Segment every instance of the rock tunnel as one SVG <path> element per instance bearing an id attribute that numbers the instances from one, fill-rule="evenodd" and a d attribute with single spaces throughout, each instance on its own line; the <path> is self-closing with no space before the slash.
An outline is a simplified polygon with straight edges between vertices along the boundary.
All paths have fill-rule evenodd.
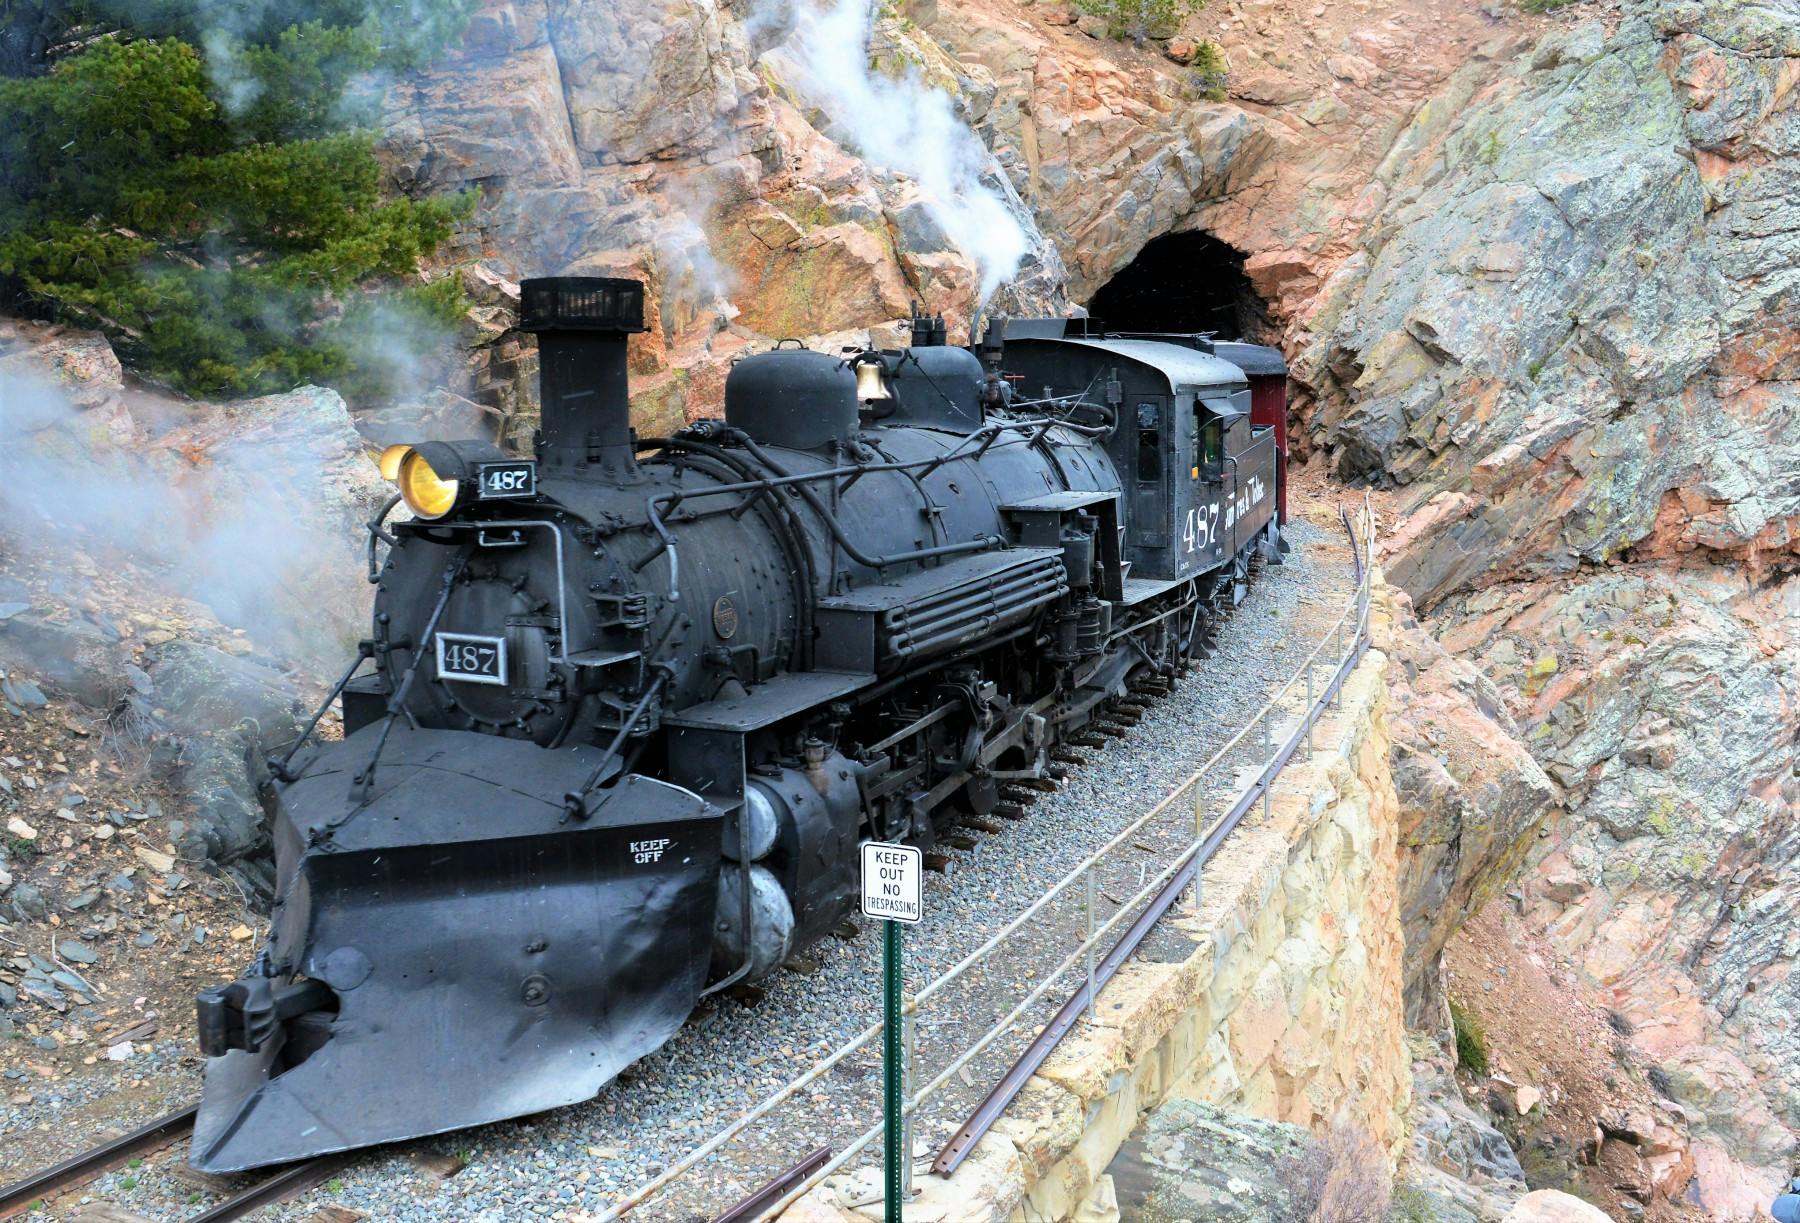
<path id="1" fill-rule="evenodd" d="M 1245 272 L 1243 252 L 1201 230 L 1165 234 L 1151 240 L 1139 254 L 1096 291 L 1087 304 L 1090 315 L 1108 330 L 1139 332 L 1181 332 L 1212 331 L 1221 340 L 1263 341 L 1269 332 L 1268 309 Z"/>

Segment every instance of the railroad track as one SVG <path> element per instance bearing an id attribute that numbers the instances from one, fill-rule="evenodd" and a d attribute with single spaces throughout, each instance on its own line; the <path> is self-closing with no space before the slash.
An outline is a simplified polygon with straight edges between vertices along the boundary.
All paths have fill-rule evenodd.
<path id="1" fill-rule="evenodd" d="M 1340 662 L 1323 692 L 1312 696 L 1302 720 L 1256 782 L 1247 789 L 1206 838 L 1191 861 L 1165 884 L 1101 959 L 1094 984 L 1076 991 L 1010 1066 L 932 1162 L 931 1172 L 940 1176 L 953 1173 L 1052 1052 L 1093 1004 L 1092 990 L 1110 979 L 1179 897 L 1253 804 L 1271 787 L 1281 767 L 1299 749 L 1312 724 L 1362 658 L 1367 646 L 1362 642 Z M 1176 681 L 1198 666 L 1192 659 L 1179 663 L 1174 676 L 1144 677 L 1125 694 L 1102 705 L 1084 733 L 1067 736 L 1051 752 L 1050 784 L 1006 789 L 994 814 L 1010 819 L 1025 819 L 1027 807 L 1066 780 L 1069 766 L 1087 766 L 1089 754 L 1135 726 L 1152 701 L 1173 694 Z M 831 1148 L 821 1146 L 713 1219 L 713 1223 L 751 1223 L 829 1161 Z M 1372 556 L 1366 556 L 1347 508 L 1340 507 L 1340 520 L 1350 539 L 1357 586 L 1362 587 Z M 962 825 L 999 833 L 1000 826 L 962 816 Z"/>
<path id="2" fill-rule="evenodd" d="M 0 1221 L 16 1217 L 36 1203 L 64 1195 L 127 1161 L 172 1146 L 192 1132 L 197 1109 L 190 1107 L 152 1121 L 135 1130 L 0 1189 Z M 1150 703 L 1173 694 L 1176 680 L 1191 673 L 1198 664 L 1184 660 L 1174 677 L 1142 677 L 1124 694 L 1098 706 L 1091 724 L 1102 727 L 1102 735 L 1076 736 L 1055 750 L 1048 780 L 1030 785 L 1008 784 L 993 814 L 1004 820 L 1024 819 L 1029 806 L 1062 788 L 1074 769 L 1091 763 L 1091 757 L 1137 722 Z M 183 1223 L 218 1223 L 238 1219 L 259 1208 L 286 1200 L 328 1179 L 345 1162 L 346 1156 L 328 1156 L 292 1165 L 187 1218 Z M 762 1217 L 763 1211 L 824 1164 L 834 1152 L 822 1145 L 713 1218 L 712 1223 L 749 1223 Z M 953 828 L 990 834 L 1002 832 L 1003 826 L 977 816 L 963 815 L 953 818 Z M 963 837 L 969 843 L 956 848 L 976 849 L 975 838 Z M 948 855 L 928 855 L 948 862 Z"/>
<path id="3" fill-rule="evenodd" d="M 1090 756 L 1129 734 L 1153 703 L 1174 693 L 1177 681 L 1198 668 L 1201 660 L 1185 659 L 1171 675 L 1141 675 L 1123 694 L 1100 704 L 1082 731 L 1065 737 L 1051 752 L 1045 778 L 1009 781 L 990 814 L 1004 821 L 1025 820 L 1029 806 L 1066 785 L 1072 770 L 1090 764 Z M 128 1160 L 172 1145 L 192 1131 L 197 1110 L 191 1106 L 0 1189 L 0 1220 L 12 1219 L 34 1204 L 63 1195 Z M 1012 1099 L 1018 1087 L 1062 1039 L 1085 1009 L 1084 994 L 1077 992 L 1020 1057 L 936 1159 L 933 1171 L 943 1175 L 951 1171 Z M 291 1165 L 187 1219 L 184 1223 L 222 1223 L 287 1199 L 325 1181 L 347 1161 L 347 1155 L 332 1155 Z M 821 1145 L 713 1218 L 713 1223 L 749 1223 L 829 1161 L 833 1148 Z M 1207 854 L 1171 880 L 1104 957 L 1108 979 L 1185 887 Z M 1002 833 L 1005 824 L 967 813 L 952 818 L 952 829 L 987 834 Z M 1204 847 L 1209 851 L 1228 834 L 1239 812 L 1233 812 Z M 1357 578 L 1360 584 L 1367 564 L 1351 530 Z M 974 850 L 979 844 L 974 836 L 960 836 L 953 847 Z M 1342 667 L 1332 689 L 1361 655 L 1358 649 Z M 1298 746 L 1301 730 L 1282 751 L 1283 761 Z M 1252 790 L 1239 803 L 1246 809 L 1258 791 Z M 950 861 L 948 855 L 932 854 L 941 864 Z"/>
<path id="4" fill-rule="evenodd" d="M 174 1145 L 192 1132 L 197 1109 L 190 1107 L 152 1121 L 131 1132 L 79 1154 L 0 1189 L 0 1221 L 16 1216 L 36 1205 L 72 1191 L 127 1161 Z M 216 1223 L 241 1218 L 257 1208 L 282 1201 L 315 1185 L 329 1177 L 341 1164 L 341 1157 L 329 1156 L 291 1165 L 189 1217 L 185 1223 Z"/>

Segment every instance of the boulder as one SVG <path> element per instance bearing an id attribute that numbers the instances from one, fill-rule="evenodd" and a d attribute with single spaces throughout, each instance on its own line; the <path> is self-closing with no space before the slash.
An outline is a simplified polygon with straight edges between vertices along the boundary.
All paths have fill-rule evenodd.
<path id="1" fill-rule="evenodd" d="M 1526 837 L 1554 808 L 1557 789 L 1523 743 L 1500 690 L 1471 663 L 1450 654 L 1419 624 L 1405 595 L 1388 589 L 1376 621 L 1377 640 L 1397 665 L 1389 669 L 1388 721 L 1391 739 L 1391 766 L 1401 814 L 1400 838 L 1402 923 L 1407 941 L 1405 990 L 1407 1024 L 1432 1031 L 1443 1008 L 1440 960 L 1444 947 L 1470 916 L 1513 878 L 1533 838 Z"/>
<path id="2" fill-rule="evenodd" d="M 1540 1190 L 1529 1193 L 1519 1201 L 1505 1217 L 1504 1223 L 1610 1223 L 1608 1216 L 1596 1207 L 1568 1194 L 1552 1190 Z"/>
<path id="3" fill-rule="evenodd" d="M 272 897 L 273 878 L 266 815 L 261 800 L 261 788 L 270 777 L 264 755 L 280 752 L 298 736 L 301 711 L 293 687 L 282 674 L 258 662 L 194 642 L 178 640 L 159 647 L 149 669 L 163 730 L 155 755 L 172 789 L 184 800 L 189 814 L 175 840 L 182 859 L 205 862 L 235 877 L 253 903 L 264 904 Z"/>
<path id="4" fill-rule="evenodd" d="M 38 379 L 56 386 L 69 401 L 82 410 L 101 408 L 113 401 L 123 386 L 123 369 L 107 338 L 99 332 L 40 326 L 7 320 L 0 324 L 0 381 L 22 378 Z"/>
<path id="5" fill-rule="evenodd" d="M 248 658 L 235 656 L 199 642 L 177 640 L 158 647 L 147 668 L 164 725 L 171 732 L 184 737 L 200 737 L 237 728 L 241 722 L 250 721 L 261 740 L 273 748 L 290 742 L 298 736 L 301 710 L 295 688 L 279 671 Z"/>
<path id="6" fill-rule="evenodd" d="M 214 406 L 192 413 L 186 423 L 156 438 L 149 472 L 134 471 L 130 477 L 161 502 L 162 528 L 143 532 L 137 546 L 176 573 L 185 592 L 204 599 L 223 622 L 246 629 L 264 646 L 323 671 L 335 669 L 365 630 L 373 593 L 364 579 L 366 526 L 394 490 L 384 481 L 341 396 L 325 388 L 305 386 L 286 393 Z"/>
<path id="7" fill-rule="evenodd" d="M 1326 67 L 1332 76 L 1342 81 L 1366 88 L 1375 84 L 1381 74 L 1380 68 L 1362 56 L 1351 54 L 1332 56 L 1326 62 Z"/>
<path id="8" fill-rule="evenodd" d="M 1138 1137 L 1137 1155 L 1153 1183 L 1141 1212 L 1148 1218 L 1195 1218 L 1197 1212 L 1212 1223 L 1263 1223 L 1286 1216 L 1293 1199 L 1294 1170 L 1304 1161 L 1311 1137 L 1300 1127 L 1231 1114 L 1206 1104 L 1170 1099 L 1151 1112 Z"/>
<path id="9" fill-rule="evenodd" d="M 34 609 L 0 619 L 0 667 L 34 677 L 57 692 L 95 709 L 110 709 L 129 687 L 125 658 L 117 648 L 118 635 L 82 618 L 59 619 Z"/>
<path id="10" fill-rule="evenodd" d="M 191 813 L 174 842 L 182 860 L 204 862 L 236 879 L 254 905 L 263 909 L 273 897 L 272 845 L 259 791 L 269 778 L 261 741 L 247 729 L 208 735 L 184 744 L 169 779 L 172 789 L 184 799 Z"/>

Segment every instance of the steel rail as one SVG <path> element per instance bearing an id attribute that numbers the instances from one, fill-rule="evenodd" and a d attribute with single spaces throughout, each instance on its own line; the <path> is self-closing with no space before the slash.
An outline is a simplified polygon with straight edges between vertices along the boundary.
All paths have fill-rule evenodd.
<path id="1" fill-rule="evenodd" d="M 764 1211 L 791 1188 L 796 1182 L 809 1176 L 829 1160 L 833 1149 L 828 1145 L 822 1145 L 810 1152 L 800 1160 L 778 1174 L 768 1182 L 715 1217 L 712 1223 L 746 1223 L 761 1218 Z"/>
<path id="2" fill-rule="evenodd" d="M 1355 529 L 1350 531 L 1357 581 L 1354 597 L 1284 684 L 1211 757 L 1144 814 L 1071 869 L 1057 883 L 970 954 L 913 995 L 906 1010 L 913 1013 L 980 964 L 1033 917 L 1083 878 L 1093 867 L 1194 788 L 1282 704 L 1334 640 L 1342 648 L 1340 631 L 1354 614 L 1358 625 L 1351 652 L 1358 658 L 1366 651 L 1369 567 Z M 599 1223 L 613 1223 L 696 1166 L 767 1114 L 881 1035 L 881 1023 L 870 1025 L 817 1064 L 782 1087 L 600 1216 Z M 1000 1024 L 983 1034 L 973 1046 L 906 1102 L 910 1112 L 933 1090 L 1011 1028 L 1018 1015 L 1034 1003 L 1092 944 L 1085 942 Z M 883 1132 L 879 1124 L 866 1131 L 771 1208 L 780 1210 L 853 1158 Z M 1301 719 L 1294 737 L 1303 736 L 1338 685 L 1334 681 L 1316 707 Z M 1193 842 L 1147 888 L 1190 862 L 1200 843 Z M 1109 933 L 1131 909 L 1127 905 L 1095 931 L 1095 939 Z M 1268 772 L 1268 764 L 1247 792 L 1246 810 L 1263 791 L 1257 787 Z M 1360 522 L 1372 543 L 1373 522 L 1366 496 Z M 1340 512 L 1347 528 L 1351 526 L 1347 512 Z"/>
<path id="3" fill-rule="evenodd" d="M 166 1147 L 193 1130 L 198 1108 L 193 1106 L 151 1121 L 139 1128 L 0 1189 L 0 1220 L 13 1217 L 36 1203 L 70 1191 L 131 1158 Z M 186 1223 L 221 1223 L 239 1218 L 262 1206 L 281 1201 L 321 1182 L 340 1166 L 343 1159 L 328 1157 L 294 1165 L 189 1218 Z"/>
<path id="4" fill-rule="evenodd" d="M 185 1223 L 228 1223 L 264 1206 L 277 1203 L 313 1187 L 330 1177 L 344 1162 L 342 1158 L 328 1156 L 296 1164 L 264 1180 L 189 1218 Z"/>
<path id="5" fill-rule="evenodd" d="M 87 1180 L 136 1155 L 165 1146 L 192 1130 L 197 1112 L 194 1106 L 152 1121 L 120 1137 L 81 1153 L 13 1184 L 0 1188 L 0 1218 L 10 1217 L 39 1199 L 46 1198 Z"/>

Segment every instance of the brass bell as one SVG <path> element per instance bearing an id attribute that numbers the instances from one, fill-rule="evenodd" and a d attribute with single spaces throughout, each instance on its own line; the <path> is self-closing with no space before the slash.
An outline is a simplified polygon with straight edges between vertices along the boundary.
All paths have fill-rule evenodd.
<path id="1" fill-rule="evenodd" d="M 863 402 L 884 401 L 893 398 L 885 382 L 883 367 L 879 360 L 866 360 L 856 366 L 857 391 L 858 399 Z"/>

